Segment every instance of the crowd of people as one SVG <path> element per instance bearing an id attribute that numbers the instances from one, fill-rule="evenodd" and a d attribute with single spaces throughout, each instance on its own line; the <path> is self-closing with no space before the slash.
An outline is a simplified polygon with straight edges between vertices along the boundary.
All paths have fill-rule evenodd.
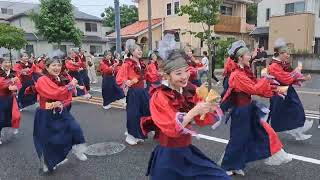
<path id="1" fill-rule="evenodd" d="M 204 88 L 205 84 L 202 77 L 208 72 L 208 60 L 206 51 L 202 60 L 194 57 L 191 48 L 187 48 L 183 51 L 175 49 L 174 35 L 168 34 L 159 43 L 159 49 L 151 54 L 147 62 L 142 60 L 142 49 L 134 40 L 128 40 L 126 44 L 126 53 L 123 59 L 120 54 L 107 51 L 100 62 L 98 70 L 102 77 L 102 85 L 103 109 L 107 110 L 111 108 L 110 104 L 115 101 L 121 102 L 126 108 L 127 117 L 125 142 L 132 146 L 143 143 L 150 132 L 154 132 L 154 137 L 159 143 L 151 154 L 147 174 L 152 180 L 199 179 L 215 179 L 228 180 L 233 175 L 245 175 L 244 169 L 247 163 L 263 159 L 267 165 L 278 165 L 289 162 L 293 159 L 284 151 L 284 147 L 276 132 L 286 132 L 293 136 L 297 141 L 307 140 L 312 136 L 305 134 L 312 126 L 312 121 L 307 121 L 302 104 L 293 86 L 298 85 L 312 78 L 301 74 L 302 67 L 292 68 L 289 62 L 289 51 L 285 43 L 278 42 L 274 48 L 275 53 L 269 66 L 261 74 L 261 78 L 256 78 L 250 68 L 251 54 L 243 41 L 236 41 L 229 49 L 225 67 L 223 85 L 224 90 L 221 95 L 221 102 L 217 103 L 208 101 L 199 95 L 200 88 Z M 96 83 L 94 62 L 85 56 L 83 48 L 78 51 L 71 50 L 67 59 L 59 56 L 42 57 L 35 61 L 23 52 L 20 59 L 13 67 L 8 59 L 1 59 L 0 80 L 0 130 L 5 127 L 13 127 L 16 135 L 20 126 L 20 110 L 37 102 L 39 106 L 35 112 L 33 137 L 36 151 L 42 163 L 42 171 L 45 173 L 54 171 L 56 167 L 64 163 L 69 152 L 73 152 L 77 158 L 83 161 L 87 160 L 85 140 L 82 129 L 70 111 L 72 104 L 72 97 L 79 96 L 90 99 L 90 83 Z M 218 165 L 192 144 L 192 136 L 197 136 L 197 132 L 192 129 L 193 125 L 217 127 L 223 119 L 231 122 L 230 129 L 230 139 Z M 253 100 L 252 96 L 258 96 L 270 99 L 270 108 L 257 100 Z"/>

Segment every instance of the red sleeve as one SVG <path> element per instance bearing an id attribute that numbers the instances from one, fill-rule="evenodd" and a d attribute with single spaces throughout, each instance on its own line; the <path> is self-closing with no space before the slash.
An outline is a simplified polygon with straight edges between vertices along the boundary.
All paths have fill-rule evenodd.
<path id="1" fill-rule="evenodd" d="M 224 71 L 223 75 L 226 76 L 230 75 L 236 68 L 236 65 L 234 61 L 229 57 L 228 57 L 224 66 Z"/>
<path id="2" fill-rule="evenodd" d="M 266 97 L 268 98 L 273 96 L 272 86 L 271 85 L 268 79 L 262 79 L 257 80 L 257 82 L 252 81 L 250 78 L 245 75 L 244 74 L 235 72 L 236 73 L 232 73 L 229 80 L 229 84 L 230 88 L 233 88 L 242 92 L 244 92 L 251 95 L 257 95 L 262 97 Z"/>
<path id="3" fill-rule="evenodd" d="M 4 78 L 2 77 L 0 77 L 0 90 L 8 89 L 9 85 L 8 81 Z"/>
<path id="4" fill-rule="evenodd" d="M 193 67 L 194 66 L 190 66 L 189 65 L 188 70 L 190 73 L 190 79 L 189 77 L 190 81 L 196 80 L 195 79 L 197 78 L 197 74 L 198 72 L 197 68 Z"/>
<path id="5" fill-rule="evenodd" d="M 294 77 L 291 76 L 290 72 L 288 72 L 284 71 L 282 67 L 278 64 L 274 63 L 272 64 L 268 67 L 268 71 L 270 75 L 274 76 L 276 80 L 280 82 L 282 84 L 287 85 L 291 85 L 295 83 L 295 81 Z"/>
<path id="6" fill-rule="evenodd" d="M 176 116 L 178 112 L 170 105 L 169 100 L 161 91 L 156 91 L 153 95 L 150 101 L 150 110 L 152 119 L 157 127 L 166 135 L 170 137 L 179 137 L 181 132 L 181 130 L 179 126 L 176 121 Z"/>
<path id="7" fill-rule="evenodd" d="M 21 68 L 20 64 L 16 64 L 13 66 L 13 70 L 17 72 L 20 72 L 22 70 L 22 66 Z"/>
<path id="8" fill-rule="evenodd" d="M 160 80 L 159 76 L 158 71 L 155 64 L 153 62 L 151 65 L 150 63 L 147 67 L 146 75 L 144 76 L 146 76 L 146 80 L 149 82 L 153 83 L 158 81 Z"/>
<path id="9" fill-rule="evenodd" d="M 72 61 L 73 60 L 67 60 L 66 63 L 66 68 L 71 71 L 78 71 L 79 70 L 79 66 L 74 65 Z"/>
<path id="10" fill-rule="evenodd" d="M 36 67 L 32 66 L 29 70 L 26 75 L 22 74 L 22 70 L 23 70 L 22 66 L 20 64 L 16 64 L 13 68 L 14 72 L 15 70 L 17 74 L 17 77 L 21 78 L 21 76 L 31 76 L 32 73 L 34 68 Z"/>
<path id="11" fill-rule="evenodd" d="M 112 74 L 113 69 L 107 65 L 107 64 L 102 61 L 100 63 L 100 72 L 103 74 Z"/>
<path id="12" fill-rule="evenodd" d="M 64 101 L 67 99 L 68 99 L 70 93 L 71 93 L 66 86 L 58 86 L 47 77 L 45 76 L 43 76 L 38 79 L 38 80 L 35 87 L 39 95 L 47 99 L 53 99 L 59 101 Z"/>
<path id="13" fill-rule="evenodd" d="M 41 60 L 38 64 L 39 69 L 44 70 L 45 68 L 45 64 L 44 60 Z"/>
<path id="14" fill-rule="evenodd" d="M 128 72 L 129 64 L 125 63 L 124 63 L 119 70 L 116 77 L 116 81 L 119 86 L 122 86 L 125 81 L 129 80 Z"/>

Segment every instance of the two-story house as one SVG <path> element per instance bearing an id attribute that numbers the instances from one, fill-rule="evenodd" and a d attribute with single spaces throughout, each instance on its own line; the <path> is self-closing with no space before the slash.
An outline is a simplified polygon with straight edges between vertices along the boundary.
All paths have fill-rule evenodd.
<path id="1" fill-rule="evenodd" d="M 271 53 L 273 50 L 274 44 L 277 39 L 281 38 L 285 39 L 288 45 L 291 49 L 295 51 L 299 51 L 311 53 L 320 53 L 320 0 L 263 0 L 258 4 L 257 29 L 250 34 L 258 40 L 259 44 L 264 45 Z"/>
<path id="2" fill-rule="evenodd" d="M 177 41 L 181 49 L 186 46 L 190 46 L 195 49 L 195 54 L 200 54 L 204 46 L 203 42 L 186 32 L 190 31 L 197 32 L 203 32 L 202 24 L 189 23 L 188 16 L 179 16 L 178 13 L 181 5 L 186 5 L 190 2 L 187 0 L 157 0 L 155 1 L 151 1 L 152 15 L 152 31 L 153 49 L 155 49 L 159 40 L 161 40 L 162 36 L 167 33 L 174 33 Z M 218 36 L 223 36 L 238 39 L 244 39 L 249 44 L 253 43 L 248 34 L 255 28 L 246 23 L 246 5 L 254 2 L 250 0 L 225 0 L 221 6 L 220 11 L 220 22 L 212 28 Z M 148 43 L 148 7 L 147 0 L 135 0 L 138 6 L 139 21 L 121 29 L 121 36 L 124 41 L 129 38 L 133 38 L 137 40 L 138 43 L 144 44 Z M 115 39 L 115 32 L 107 36 L 108 39 Z"/>
<path id="3" fill-rule="evenodd" d="M 25 12 L 14 8 L 19 8 L 27 3 L 20 4 L 15 1 L 15 6 L 6 5 L 4 6 L 0 1 L 0 8 L 12 8 L 13 12 L 11 16 L 6 18 L 7 23 L 20 28 L 24 30 L 26 39 L 28 43 L 24 49 L 30 54 L 32 53 L 36 56 L 49 53 L 56 49 L 57 49 L 57 44 L 49 44 L 43 37 L 38 35 L 34 23 L 29 16 L 32 11 L 37 13 L 40 9 L 39 4 L 32 4 L 24 8 Z M 74 16 L 76 21 L 76 25 L 84 34 L 82 48 L 89 52 L 93 52 L 97 54 L 102 54 L 105 50 L 109 49 L 105 35 L 108 29 L 102 25 L 102 19 L 85 13 L 80 11 L 74 6 Z M 70 48 L 74 47 L 73 42 L 61 42 L 61 50 L 67 53 Z M 14 13 L 18 11 L 20 13 Z"/>

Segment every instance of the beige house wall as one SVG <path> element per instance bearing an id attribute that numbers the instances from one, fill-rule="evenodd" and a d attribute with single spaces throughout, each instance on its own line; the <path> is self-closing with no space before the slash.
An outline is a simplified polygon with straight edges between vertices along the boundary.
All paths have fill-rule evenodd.
<path id="1" fill-rule="evenodd" d="M 207 45 L 203 44 L 204 48 L 201 48 L 201 41 L 189 33 L 183 34 L 188 31 L 197 32 L 203 32 L 203 28 L 201 24 L 189 23 L 188 16 L 179 16 L 172 11 L 172 15 L 168 16 L 166 15 L 166 11 L 167 3 L 173 3 L 179 1 L 180 5 L 187 5 L 189 2 L 189 0 L 152 0 L 152 19 L 161 18 L 163 19 L 163 31 L 168 30 L 180 30 L 180 47 L 183 48 L 186 46 L 190 46 L 194 49 L 196 54 L 200 54 L 200 52 L 206 50 L 205 46 Z M 234 16 L 238 16 L 241 17 L 241 24 L 240 33 L 246 33 L 246 4 L 230 0 L 233 4 L 233 9 Z M 147 11 L 148 7 L 147 4 L 147 0 L 139 0 L 138 12 L 139 14 L 139 21 L 146 20 L 148 19 Z M 237 33 L 233 35 L 238 36 Z M 154 42 L 158 40 L 153 40 Z M 174 6 L 174 4 L 171 5 Z M 211 28 L 214 29 L 214 27 Z M 154 34 L 154 29 L 153 32 Z"/>
<path id="2" fill-rule="evenodd" d="M 303 13 L 299 14 L 287 16 L 274 16 L 270 18 L 269 39 L 269 47 L 271 51 L 273 50 L 275 41 L 279 38 L 285 39 L 288 45 L 291 49 L 307 51 L 312 54 L 313 50 L 312 44 L 314 39 L 315 30 L 314 26 L 315 22 L 315 16 L 310 13 Z"/>
<path id="3" fill-rule="evenodd" d="M 35 33 L 36 31 L 35 25 L 33 21 L 28 17 L 26 16 L 22 16 L 24 17 L 18 18 L 10 22 L 10 24 L 14 26 L 22 29 L 26 32 L 31 33 Z"/>
<path id="4" fill-rule="evenodd" d="M 155 28 L 152 31 L 152 39 L 153 41 L 152 44 L 153 42 L 152 46 L 154 50 L 157 46 L 157 42 L 159 42 L 161 40 L 162 36 L 162 27 L 160 26 Z M 138 43 L 141 43 L 141 39 L 145 37 L 146 38 L 148 38 L 148 32 L 147 32 L 139 36 L 138 37 Z"/>

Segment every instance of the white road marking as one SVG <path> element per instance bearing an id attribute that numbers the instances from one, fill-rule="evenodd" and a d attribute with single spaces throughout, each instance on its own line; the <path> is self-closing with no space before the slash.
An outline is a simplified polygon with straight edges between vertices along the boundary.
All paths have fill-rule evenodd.
<path id="1" fill-rule="evenodd" d="M 312 158 L 302 156 L 288 153 L 292 158 L 297 160 L 310 163 L 320 165 L 320 160 Z M 229 141 L 225 139 L 209 136 L 207 135 L 199 134 L 196 136 L 195 137 L 202 139 L 204 139 L 217 142 L 225 144 L 228 144 Z"/>

